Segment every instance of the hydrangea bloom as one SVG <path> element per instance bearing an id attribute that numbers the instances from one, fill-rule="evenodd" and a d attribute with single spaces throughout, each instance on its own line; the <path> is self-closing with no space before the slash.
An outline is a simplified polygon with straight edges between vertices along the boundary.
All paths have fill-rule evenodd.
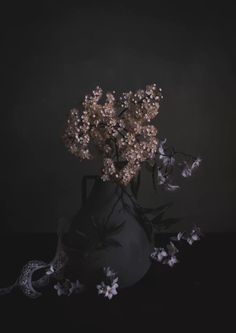
<path id="1" fill-rule="evenodd" d="M 64 139 L 66 145 L 70 152 L 82 159 L 90 159 L 94 156 L 91 149 L 93 145 L 97 147 L 103 157 L 102 180 L 107 181 L 111 180 L 121 184 L 126 185 L 136 176 L 141 167 L 141 163 L 148 159 L 153 159 L 157 150 L 158 141 L 157 136 L 157 128 L 150 123 L 157 115 L 159 111 L 159 104 L 162 97 L 161 90 L 155 84 L 146 86 L 146 89 L 135 92 L 124 93 L 121 98 L 117 100 L 114 93 L 107 93 L 105 103 L 101 105 L 101 99 L 103 95 L 102 89 L 98 87 L 93 91 L 91 95 L 87 95 L 83 104 L 83 109 L 80 113 L 78 109 L 72 109 L 69 115 L 65 132 Z"/>

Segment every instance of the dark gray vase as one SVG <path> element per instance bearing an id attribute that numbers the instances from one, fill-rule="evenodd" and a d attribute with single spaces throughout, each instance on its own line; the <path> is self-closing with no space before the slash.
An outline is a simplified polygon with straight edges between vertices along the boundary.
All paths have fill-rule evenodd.
<path id="1" fill-rule="evenodd" d="M 153 249 L 151 242 L 138 217 L 135 208 L 135 200 L 128 191 L 113 183 L 104 183 L 97 177 L 93 177 L 95 181 L 88 198 L 85 198 L 86 181 L 88 177 L 84 179 L 82 207 L 71 222 L 70 228 L 64 239 L 67 253 L 69 260 L 66 270 L 66 274 L 71 277 L 80 279 L 84 284 L 93 284 L 101 281 L 103 268 L 109 266 L 118 274 L 120 287 L 124 287 L 131 286 L 142 278 L 148 270 L 151 264 L 150 255 Z"/>

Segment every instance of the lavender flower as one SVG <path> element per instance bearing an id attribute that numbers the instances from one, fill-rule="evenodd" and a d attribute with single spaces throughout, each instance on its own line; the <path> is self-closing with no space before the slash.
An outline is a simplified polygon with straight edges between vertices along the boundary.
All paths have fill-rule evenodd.
<path id="1" fill-rule="evenodd" d="M 119 287 L 118 282 L 118 277 L 117 277 L 115 272 L 109 267 L 104 267 L 103 270 L 105 277 L 105 281 L 107 282 L 102 281 L 101 283 L 96 286 L 99 295 L 101 294 L 108 298 L 109 300 L 112 299 L 113 296 L 117 295 L 117 288 Z"/>
<path id="2" fill-rule="evenodd" d="M 191 245 L 195 242 L 200 240 L 201 233 L 200 228 L 196 227 L 195 227 L 187 237 L 186 239 L 189 245 Z"/>
<path id="3" fill-rule="evenodd" d="M 162 174 L 161 170 L 158 170 L 158 181 L 159 185 L 161 185 L 165 184 L 166 180 L 166 177 Z"/>
<path id="4" fill-rule="evenodd" d="M 202 162 L 201 158 L 198 158 L 193 162 L 192 167 L 193 170 L 200 166 L 201 161 Z"/>
<path id="5" fill-rule="evenodd" d="M 62 283 L 58 282 L 56 283 L 58 284 L 54 285 L 54 289 L 57 291 L 57 295 L 60 296 L 71 296 L 69 295 L 80 293 L 84 288 L 84 286 L 77 280 L 74 282 L 72 282 L 68 279 L 67 279 Z"/>
<path id="6" fill-rule="evenodd" d="M 174 191 L 175 191 L 180 188 L 178 185 L 175 185 L 168 183 L 168 174 L 166 175 L 165 176 L 159 168 L 157 173 L 158 183 L 159 185 L 163 185 L 165 190 L 173 192 Z"/>
<path id="7" fill-rule="evenodd" d="M 191 176 L 193 171 L 197 168 L 198 168 L 201 162 L 201 160 L 202 159 L 198 158 L 194 160 L 192 164 L 190 164 L 185 161 L 184 160 L 184 165 L 185 165 L 183 169 L 181 175 L 182 173 L 182 176 L 186 178 Z"/>
<path id="8" fill-rule="evenodd" d="M 173 256 L 179 252 L 179 251 L 176 246 L 175 246 L 173 242 L 169 241 L 171 242 L 167 245 L 168 254 L 169 256 Z"/>
<path id="9" fill-rule="evenodd" d="M 59 282 L 58 281 L 56 285 L 54 285 L 54 289 L 57 291 L 57 295 L 60 296 L 64 295 L 68 295 L 68 290 L 65 286 L 65 285 Z"/>
<path id="10" fill-rule="evenodd" d="M 192 232 L 179 232 L 176 237 L 171 237 L 171 240 L 176 241 L 186 240 L 189 245 L 191 245 L 195 242 L 200 240 L 200 238 L 202 235 L 201 231 L 199 227 L 195 226 L 191 231 Z"/>
<path id="11" fill-rule="evenodd" d="M 169 191 L 170 191 L 172 192 L 177 190 L 181 187 L 179 185 L 166 184 L 165 187 L 166 190 Z"/>
<path id="12" fill-rule="evenodd" d="M 166 143 L 167 139 L 162 140 L 164 141 L 160 141 L 158 148 L 159 157 L 159 160 L 163 161 L 162 162 L 163 166 L 173 166 L 175 163 L 175 158 L 171 155 L 166 154 L 166 152 L 164 148 L 164 144 Z"/>
<path id="13" fill-rule="evenodd" d="M 167 253 L 165 249 L 163 248 L 154 248 L 154 252 L 151 254 L 151 258 L 157 261 L 158 262 L 162 262 L 163 258 L 167 257 L 168 254 Z"/>
<path id="14" fill-rule="evenodd" d="M 103 270 L 106 277 L 114 277 L 116 275 L 114 271 L 108 266 L 109 267 L 104 267 Z"/>
<path id="15" fill-rule="evenodd" d="M 181 175 L 186 178 L 191 176 L 192 174 L 191 166 L 190 168 L 186 161 L 184 161 L 185 166 L 182 171 Z"/>
<path id="16" fill-rule="evenodd" d="M 171 256 L 167 258 L 164 262 L 164 263 L 170 265 L 168 266 L 173 267 L 177 262 L 178 264 L 178 261 L 176 257 L 177 256 Z"/>
<path id="17" fill-rule="evenodd" d="M 163 165 L 167 165 L 168 164 L 166 158 L 168 158 L 165 153 L 164 146 L 165 142 L 166 144 L 167 139 L 165 138 L 164 140 L 160 141 L 158 147 L 159 159 L 162 160 Z"/>
<path id="18" fill-rule="evenodd" d="M 175 254 L 179 252 L 178 250 L 172 242 L 169 242 L 171 243 L 167 245 L 167 250 L 166 250 L 163 248 L 154 248 L 154 252 L 151 254 L 151 258 L 156 261 L 160 263 L 170 265 L 168 266 L 173 267 L 178 261 L 175 255 Z"/>
<path id="19" fill-rule="evenodd" d="M 184 234 L 183 232 L 179 232 L 176 237 L 177 241 L 180 241 L 182 238 Z"/>
<path id="20" fill-rule="evenodd" d="M 55 272 L 54 268 L 51 264 L 49 268 L 46 272 L 46 275 L 51 275 L 55 273 Z"/>
<path id="21" fill-rule="evenodd" d="M 103 280 L 100 285 L 99 283 L 97 286 L 98 294 L 102 294 L 110 300 L 114 296 L 118 294 L 117 289 L 119 286 L 117 282 L 118 282 L 118 277 L 112 281 L 111 285 L 107 285 Z"/>

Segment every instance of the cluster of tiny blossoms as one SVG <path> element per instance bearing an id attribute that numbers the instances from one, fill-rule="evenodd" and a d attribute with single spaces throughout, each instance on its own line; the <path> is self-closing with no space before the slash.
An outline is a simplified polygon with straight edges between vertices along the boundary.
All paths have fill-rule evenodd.
<path id="1" fill-rule="evenodd" d="M 161 89 L 154 84 L 145 87 L 147 89 L 133 92 L 124 93 L 119 99 L 115 98 L 115 92 L 106 94 L 105 102 L 101 103 L 103 93 L 102 89 L 98 87 L 89 95 L 85 96 L 82 113 L 77 108 L 70 111 L 65 132 L 64 139 L 66 146 L 73 155 L 78 156 L 81 160 L 94 158 L 91 148 L 95 146 L 103 156 L 103 165 L 101 177 L 103 181 L 114 181 L 123 185 L 128 185 L 132 179 L 136 176 L 140 169 L 143 162 L 149 159 L 153 159 L 157 150 L 158 143 L 157 136 L 157 129 L 154 125 L 150 123 L 158 114 L 160 99 L 162 98 Z"/>

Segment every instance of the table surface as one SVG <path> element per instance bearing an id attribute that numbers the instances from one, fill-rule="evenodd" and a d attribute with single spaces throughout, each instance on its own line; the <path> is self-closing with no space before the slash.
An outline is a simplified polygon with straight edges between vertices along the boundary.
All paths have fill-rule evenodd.
<path id="1" fill-rule="evenodd" d="M 31 332 L 38 328 L 48 331 L 64 327 L 69 333 L 77 329 L 81 332 L 142 332 L 157 331 L 161 328 L 166 332 L 174 329 L 184 331 L 191 331 L 209 328 L 218 328 L 225 332 L 233 331 L 230 327 L 234 326 L 235 308 L 235 284 L 236 280 L 235 267 L 235 233 L 222 233 L 220 234 L 208 234 L 199 242 L 191 246 L 183 245 L 179 256 L 180 261 L 173 269 L 157 263 L 152 265 L 150 270 L 142 280 L 134 286 L 120 291 L 118 295 L 110 301 L 101 296 L 97 296 L 96 290 L 89 290 L 80 295 L 76 295 L 68 297 L 58 297 L 53 290 L 34 300 L 28 299 L 18 291 L 8 295 L 0 297 L 0 316 L 2 325 L 6 323 L 9 330 L 17 323 L 18 327 Z M 50 234 L 5 234 L 0 236 L 0 257 L 1 263 L 0 286 L 10 285 L 17 278 L 22 267 L 28 260 L 37 259 L 49 262 L 54 255 L 57 240 L 56 235 Z M 167 235 L 162 235 L 162 241 L 167 240 Z"/>

